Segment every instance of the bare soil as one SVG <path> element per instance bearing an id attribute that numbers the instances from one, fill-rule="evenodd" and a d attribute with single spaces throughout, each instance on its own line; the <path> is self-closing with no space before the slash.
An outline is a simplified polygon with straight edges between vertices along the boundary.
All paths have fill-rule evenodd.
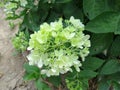
<path id="1" fill-rule="evenodd" d="M 37 90 L 34 87 L 33 82 L 24 82 L 22 76 L 23 78 L 24 73 L 23 64 L 25 61 L 24 57 L 23 57 L 19 55 L 14 55 L 15 51 L 12 45 L 11 40 L 13 36 L 14 38 L 15 32 L 16 34 L 18 30 L 18 26 L 17 26 L 12 30 L 11 31 L 8 23 L 9 22 L 5 20 L 5 15 L 2 8 L 1 10 L 0 8 L 0 90 Z"/>

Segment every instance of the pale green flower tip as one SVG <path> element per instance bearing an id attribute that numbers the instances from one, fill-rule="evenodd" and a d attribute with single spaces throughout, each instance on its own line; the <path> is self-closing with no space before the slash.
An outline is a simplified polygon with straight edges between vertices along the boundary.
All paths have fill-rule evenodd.
<path id="1" fill-rule="evenodd" d="M 28 3 L 27 0 L 20 0 L 20 2 L 21 6 L 25 7 Z M 19 0 L 17 0 L 17 1 L 18 1 Z"/>
<path id="2" fill-rule="evenodd" d="M 32 50 L 32 47 L 28 47 L 27 49 L 28 51 Z"/>
<path id="3" fill-rule="evenodd" d="M 27 58 L 29 61 L 29 65 L 34 65 L 34 61 L 33 63 L 31 56 L 29 55 L 28 54 Z"/>
<path id="4" fill-rule="evenodd" d="M 23 10 L 23 8 L 21 9 L 21 6 L 24 7 L 28 4 L 27 0 L 10 0 L 9 2 L 5 4 L 5 9 L 4 10 L 7 17 L 8 18 L 9 17 L 13 17 L 17 14 L 18 16 L 20 13 L 16 11 L 19 10 L 20 7 L 21 11 Z"/>
<path id="5" fill-rule="evenodd" d="M 63 53 L 64 54 L 62 49 L 58 50 L 60 51 L 56 50 L 53 52 L 55 52 L 55 56 L 61 57 L 62 55 L 63 57 Z"/>
<path id="6" fill-rule="evenodd" d="M 40 24 L 40 30 L 48 30 L 50 26 L 49 24 L 45 22 L 45 24 L 44 22 L 41 26 Z M 38 32 L 40 32 L 39 30 Z"/>
<path id="7" fill-rule="evenodd" d="M 53 31 L 57 31 L 63 28 L 62 18 L 57 21 L 53 22 L 50 23 L 51 28 Z"/>
<path id="8" fill-rule="evenodd" d="M 42 60 L 39 60 L 38 64 L 37 64 L 39 68 L 42 68 L 43 64 Z"/>
<path id="9" fill-rule="evenodd" d="M 17 3 L 10 2 L 6 4 L 5 7 L 6 9 L 10 10 L 14 8 L 17 8 Z"/>
<path id="10" fill-rule="evenodd" d="M 35 33 L 30 35 L 30 39 L 36 38 L 37 34 L 37 32 L 33 32 Z"/>
<path id="11" fill-rule="evenodd" d="M 80 68 L 76 68 L 76 71 L 79 72 L 80 72 Z"/>
<path id="12" fill-rule="evenodd" d="M 29 65 L 34 65 L 34 63 L 30 61 L 29 60 Z"/>
<path id="13" fill-rule="evenodd" d="M 84 24 L 81 24 L 83 23 L 79 20 L 81 19 L 75 19 L 72 15 L 70 18 L 70 22 L 77 28 L 81 28 L 79 29 L 84 30 Z"/>
<path id="14" fill-rule="evenodd" d="M 75 33 L 71 33 L 67 32 L 62 34 L 64 35 L 66 39 L 70 40 L 71 39 L 75 36 Z"/>
<path id="15" fill-rule="evenodd" d="M 39 38 L 38 36 L 36 39 L 40 44 L 46 43 L 45 42 L 44 40 Z"/>
<path id="16" fill-rule="evenodd" d="M 57 33 L 53 31 L 52 34 L 53 37 L 57 37 Z"/>
<path id="17" fill-rule="evenodd" d="M 56 70 L 55 69 L 51 69 L 52 72 L 55 73 L 56 73 Z"/>

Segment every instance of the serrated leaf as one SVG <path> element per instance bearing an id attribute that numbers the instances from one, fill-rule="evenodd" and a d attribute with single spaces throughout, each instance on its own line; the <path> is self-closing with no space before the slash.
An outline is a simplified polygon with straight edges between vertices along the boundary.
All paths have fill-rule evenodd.
<path id="1" fill-rule="evenodd" d="M 38 79 L 35 84 L 36 84 L 37 89 L 40 90 L 51 90 L 48 85 L 43 82 L 39 79 Z"/>
<path id="2" fill-rule="evenodd" d="M 109 52 L 108 50 L 108 55 L 111 57 L 115 57 L 120 56 L 120 48 L 119 50 L 120 44 L 120 36 L 117 36 L 113 42 L 111 46 Z"/>
<path id="3" fill-rule="evenodd" d="M 108 80 L 105 80 L 101 81 L 98 85 L 98 90 L 109 90 L 110 85 L 109 84 L 107 81 Z"/>
<path id="4" fill-rule="evenodd" d="M 39 73 L 40 71 L 40 69 L 36 66 L 30 65 L 27 63 L 24 64 L 24 69 L 25 69 L 27 73 Z"/>
<path id="5" fill-rule="evenodd" d="M 39 74 L 31 73 L 26 73 L 23 77 L 24 80 L 33 80 L 39 77 Z"/>
<path id="6" fill-rule="evenodd" d="M 112 81 L 116 81 L 119 82 L 120 80 L 120 72 L 118 72 L 107 76 L 109 80 L 110 78 Z"/>
<path id="7" fill-rule="evenodd" d="M 120 13 L 114 12 L 106 12 L 104 13 L 103 13 L 92 20 L 88 22 L 85 28 L 87 29 L 85 30 L 87 30 L 94 33 L 104 33 L 115 32 L 116 31 L 118 27 L 118 23 L 120 18 Z"/>
<path id="8" fill-rule="evenodd" d="M 61 77 L 59 76 L 52 76 L 48 78 L 48 82 L 49 81 L 54 85 L 57 87 L 61 84 Z"/>
<path id="9" fill-rule="evenodd" d="M 36 12 L 33 12 L 29 13 L 25 15 L 23 23 L 25 24 L 28 29 L 34 32 L 34 31 L 38 31 L 39 29 L 39 25 L 37 24 L 39 19 L 38 14 L 37 16 Z M 35 18 L 34 19 L 34 17 L 35 17 Z"/>
<path id="10" fill-rule="evenodd" d="M 120 63 L 116 60 L 109 60 L 102 68 L 100 74 L 102 75 L 106 75 L 115 73 L 119 71 L 120 71 Z"/>
<path id="11" fill-rule="evenodd" d="M 99 68 L 104 62 L 104 60 L 94 57 L 87 57 L 85 61 L 85 63 L 84 61 L 82 65 L 83 69 L 88 70 L 95 70 Z"/>
<path id="12" fill-rule="evenodd" d="M 113 40 L 113 34 L 108 34 L 110 33 L 106 34 L 93 34 L 91 37 L 91 44 L 90 51 L 90 55 L 94 55 L 102 52 L 110 46 Z"/>
<path id="13" fill-rule="evenodd" d="M 73 68 L 73 72 L 68 72 L 66 76 L 67 79 L 73 79 L 78 72 L 74 69 L 76 68 Z"/>
<path id="14" fill-rule="evenodd" d="M 111 8 L 110 8 L 107 0 L 83 0 L 83 6 L 84 12 L 89 19 L 92 19 L 104 12 L 107 11 L 111 11 Z"/>
<path id="15" fill-rule="evenodd" d="M 99 73 L 97 73 L 91 70 L 82 70 L 82 72 L 81 70 L 79 74 L 80 78 L 83 78 L 90 79 L 94 77 Z"/>
<path id="16" fill-rule="evenodd" d="M 84 79 L 86 78 L 82 79 L 81 81 L 83 84 L 82 83 L 82 88 L 83 90 L 87 90 L 89 87 L 89 85 L 88 80 L 90 79 Z"/>

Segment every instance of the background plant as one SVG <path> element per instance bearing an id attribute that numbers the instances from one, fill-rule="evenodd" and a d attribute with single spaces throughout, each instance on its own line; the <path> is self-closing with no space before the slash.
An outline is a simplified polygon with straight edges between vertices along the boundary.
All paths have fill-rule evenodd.
<path id="1" fill-rule="evenodd" d="M 65 80 L 66 75 L 64 76 L 55 77 L 47 78 L 44 76 L 39 75 L 39 69 L 35 66 L 30 66 L 27 64 L 25 64 L 26 74 L 26 78 L 24 79 L 29 80 L 34 79 L 39 90 L 43 89 L 47 90 L 48 89 L 47 85 L 56 87 L 61 88 L 61 85 L 64 85 L 68 87 L 71 87 L 71 90 L 77 88 L 85 90 L 89 89 L 90 90 L 109 90 L 113 89 L 118 90 L 120 89 L 120 82 L 119 84 L 120 79 L 119 74 L 120 76 L 120 61 L 119 63 L 120 51 L 119 47 L 120 45 L 120 24 L 119 26 L 120 20 L 120 12 L 119 14 L 120 8 L 120 1 L 118 0 L 25 0 L 28 2 L 23 8 L 22 6 L 22 11 L 19 12 L 20 14 L 16 16 L 10 17 L 7 19 L 14 19 L 22 17 L 23 21 L 20 25 L 19 32 L 23 32 L 28 36 L 36 31 L 40 30 L 39 29 L 40 24 L 47 22 L 49 23 L 54 21 L 61 17 L 64 19 L 69 19 L 72 15 L 76 18 L 81 20 L 85 25 L 85 29 L 84 33 L 89 34 L 91 38 L 90 37 L 91 42 L 90 53 L 89 55 L 82 64 L 83 66 L 80 68 L 82 69 L 80 73 L 74 71 L 73 73 L 68 73 L 67 76 L 66 81 Z M 18 7 L 16 8 L 21 7 L 18 1 L 17 3 Z M 75 87 L 74 83 L 78 83 Z M 16 9 L 12 10 L 14 11 L 15 10 L 16 12 Z M 41 76 L 42 80 L 39 77 Z M 64 82 L 65 82 L 67 83 L 65 85 Z"/>

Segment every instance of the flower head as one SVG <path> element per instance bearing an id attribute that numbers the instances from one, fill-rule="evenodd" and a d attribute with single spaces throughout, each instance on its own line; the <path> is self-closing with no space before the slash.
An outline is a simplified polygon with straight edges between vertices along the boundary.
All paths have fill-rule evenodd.
<path id="1" fill-rule="evenodd" d="M 74 17 L 71 17 L 70 20 L 66 20 L 64 21 L 61 19 L 57 20 L 59 21 L 51 22 L 50 24 L 44 23 L 41 25 L 40 26 L 40 30 L 31 35 L 31 38 L 29 42 L 29 46 L 28 49 L 32 51 L 31 52 L 27 57 L 30 65 L 37 65 L 41 70 L 41 74 L 45 74 L 48 76 L 57 75 L 66 73 L 70 71 L 70 72 L 74 71 L 72 70 L 73 66 L 79 73 L 80 70 L 81 62 L 79 59 L 80 56 L 83 61 L 84 61 L 85 57 L 89 54 L 89 50 L 90 44 L 89 35 L 85 35 L 83 32 L 84 30 L 84 26 L 80 21 L 79 19 L 74 19 Z M 64 26 L 63 24 L 64 22 Z"/>

